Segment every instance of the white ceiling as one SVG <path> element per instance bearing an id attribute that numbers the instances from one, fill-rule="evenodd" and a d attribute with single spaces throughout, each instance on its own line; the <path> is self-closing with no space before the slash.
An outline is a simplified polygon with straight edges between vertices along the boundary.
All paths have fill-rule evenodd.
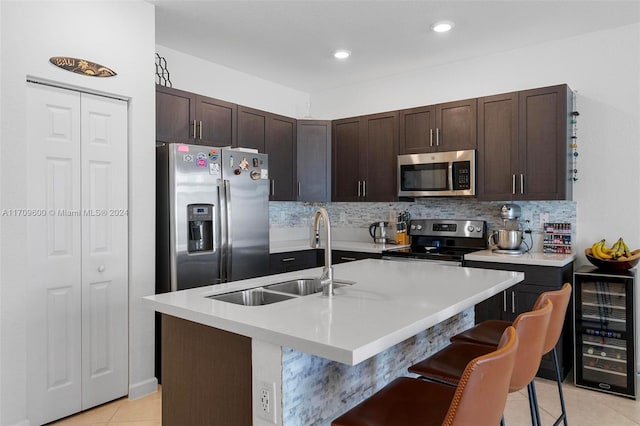
<path id="1" fill-rule="evenodd" d="M 640 0 L 626 1 L 526 1 L 522 0 L 500 1 L 292 1 L 188 1 L 148 0 L 156 6 L 156 40 L 157 44 L 308 93 L 419 69 L 433 67 L 474 57 L 511 50 L 543 42 L 640 22 Z M 429 30 L 430 24 L 443 19 L 455 21 L 455 27 L 449 34 L 436 34 Z M 339 47 L 352 50 L 352 57 L 345 61 L 337 61 L 331 54 Z"/>

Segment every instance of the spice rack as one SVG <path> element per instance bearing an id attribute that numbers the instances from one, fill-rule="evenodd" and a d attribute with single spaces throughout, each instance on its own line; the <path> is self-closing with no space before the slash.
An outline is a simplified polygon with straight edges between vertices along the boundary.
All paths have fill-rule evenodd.
<path id="1" fill-rule="evenodd" d="M 571 223 L 544 223 L 543 226 L 544 231 L 543 248 L 543 253 L 568 254 L 572 254 L 571 231 Z"/>

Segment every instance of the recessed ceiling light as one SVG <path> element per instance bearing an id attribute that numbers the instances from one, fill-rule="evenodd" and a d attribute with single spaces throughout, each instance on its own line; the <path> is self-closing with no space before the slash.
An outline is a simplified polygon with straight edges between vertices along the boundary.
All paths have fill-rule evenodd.
<path id="1" fill-rule="evenodd" d="M 348 58 L 351 54 L 351 52 L 347 50 L 342 49 L 334 52 L 334 57 L 337 59 L 344 59 Z"/>
<path id="2" fill-rule="evenodd" d="M 454 23 L 450 21 L 439 21 L 441 22 L 434 23 L 431 27 L 432 31 L 440 33 L 449 31 L 454 27 Z"/>

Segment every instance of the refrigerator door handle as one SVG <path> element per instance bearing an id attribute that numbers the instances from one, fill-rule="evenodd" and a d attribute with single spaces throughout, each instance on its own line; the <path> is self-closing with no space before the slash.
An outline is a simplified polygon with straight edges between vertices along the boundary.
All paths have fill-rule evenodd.
<path id="1" fill-rule="evenodd" d="M 224 206 L 226 217 L 224 224 L 223 224 L 226 228 L 226 258 L 224 267 L 225 269 L 225 282 L 230 281 L 232 276 L 232 251 L 233 245 L 231 233 L 231 205 L 230 182 L 229 180 L 223 180 L 224 189 L 224 193 L 225 201 Z"/>
<path id="2" fill-rule="evenodd" d="M 226 208 L 228 201 L 226 197 L 226 192 L 224 188 L 227 181 L 219 180 L 218 188 L 220 227 L 220 248 L 219 277 L 218 282 L 223 283 L 227 281 L 228 275 L 226 268 L 227 264 L 228 246 L 228 228 L 227 224 L 228 220 L 228 211 Z"/>

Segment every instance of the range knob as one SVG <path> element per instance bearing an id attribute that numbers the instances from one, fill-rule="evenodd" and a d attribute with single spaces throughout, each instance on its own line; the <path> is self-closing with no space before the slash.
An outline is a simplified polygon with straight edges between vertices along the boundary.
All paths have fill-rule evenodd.
<path id="1" fill-rule="evenodd" d="M 480 232 L 482 231 L 482 227 L 478 226 L 476 226 L 475 230 L 477 231 L 475 232 Z"/>
<path id="2" fill-rule="evenodd" d="M 474 230 L 474 229 L 473 225 L 469 225 L 467 228 L 467 229 L 469 232 L 473 232 Z"/>
<path id="3" fill-rule="evenodd" d="M 410 227 L 411 230 L 415 230 L 416 229 L 416 225 L 412 224 Z"/>
<path id="4" fill-rule="evenodd" d="M 422 230 L 423 226 L 422 228 L 422 225 L 418 225 L 420 224 L 416 225 L 416 229 L 418 230 Z"/>

